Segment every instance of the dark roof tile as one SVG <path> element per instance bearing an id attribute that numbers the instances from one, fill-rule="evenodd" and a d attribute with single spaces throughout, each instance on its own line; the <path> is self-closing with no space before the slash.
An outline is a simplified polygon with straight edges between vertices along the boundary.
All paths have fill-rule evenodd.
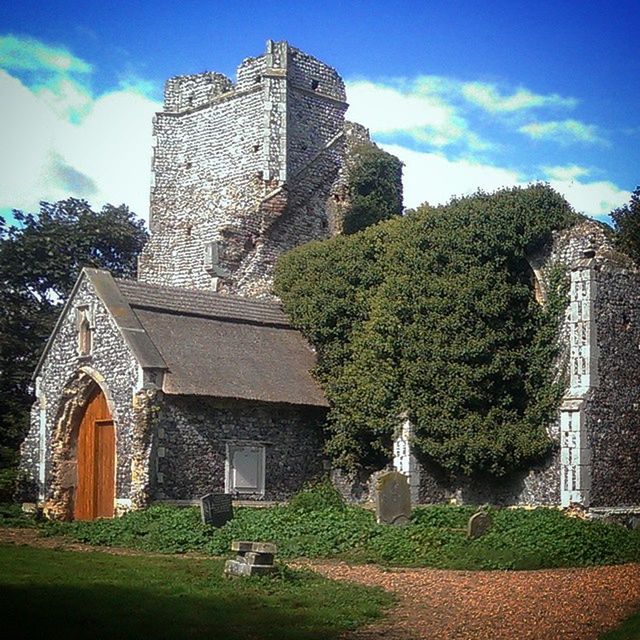
<path id="1" fill-rule="evenodd" d="M 199 290 L 153 285 L 130 280 L 114 279 L 117 285 L 132 307 L 146 308 L 206 317 L 274 325 L 289 326 L 289 322 L 279 303 L 270 301 L 246 298 Z"/>
<path id="2" fill-rule="evenodd" d="M 315 353 L 301 334 L 290 326 L 287 318 L 278 303 L 178 288 L 152 285 L 116 278 L 115 283 L 147 336 L 159 352 L 167 367 L 162 388 L 168 394 L 204 396 L 326 407 L 327 402 L 321 389 L 310 373 L 316 362 Z"/>

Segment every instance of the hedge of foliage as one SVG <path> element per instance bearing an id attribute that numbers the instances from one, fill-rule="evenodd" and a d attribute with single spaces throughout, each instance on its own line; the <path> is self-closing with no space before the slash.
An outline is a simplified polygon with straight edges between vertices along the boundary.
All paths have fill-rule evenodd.
<path id="1" fill-rule="evenodd" d="M 406 413 L 415 426 L 415 446 L 420 455 L 450 473 L 502 475 L 526 467 L 546 454 L 551 445 L 545 429 L 559 402 L 563 384 L 554 378 L 558 321 L 566 302 L 566 277 L 556 272 L 548 289 L 549 303 L 543 307 L 535 302 L 527 256 L 549 241 L 552 231 L 570 225 L 577 217 L 566 201 L 545 184 L 456 199 L 438 208 L 424 206 L 406 216 L 375 225 L 359 233 L 301 246 L 280 259 L 276 275 L 276 290 L 293 322 L 314 344 L 320 357 L 316 373 L 330 401 L 327 450 L 336 465 L 346 469 L 382 465 L 390 459 L 392 439 L 402 413 Z"/>
<path id="2" fill-rule="evenodd" d="M 351 234 L 384 220 L 401 215 L 403 208 L 402 173 L 402 163 L 394 156 L 371 144 L 362 144 L 355 147 L 352 152 L 353 161 L 349 171 L 348 183 L 349 207 L 344 213 L 343 230 L 344 234 Z"/>
<path id="3" fill-rule="evenodd" d="M 342 558 L 350 561 L 463 569 L 522 569 L 620 563 L 640 560 L 640 531 L 630 531 L 618 525 L 569 518 L 556 509 L 507 509 L 489 510 L 492 526 L 489 533 L 473 541 L 466 537 L 466 524 L 476 507 L 443 505 L 415 508 L 409 525 L 402 527 L 375 524 L 374 513 L 358 507 L 345 505 L 329 484 L 323 484 L 301 494 L 287 505 L 265 508 L 237 508 L 234 519 L 219 529 L 201 524 L 198 509 L 156 506 L 143 511 L 130 513 L 118 519 L 68 523 L 50 523 L 45 526 L 49 534 L 64 535 L 89 544 L 127 547 L 165 553 L 181 553 L 192 551 L 217 555 L 229 555 L 231 541 L 239 539 L 269 541 L 277 543 L 279 558 Z"/>

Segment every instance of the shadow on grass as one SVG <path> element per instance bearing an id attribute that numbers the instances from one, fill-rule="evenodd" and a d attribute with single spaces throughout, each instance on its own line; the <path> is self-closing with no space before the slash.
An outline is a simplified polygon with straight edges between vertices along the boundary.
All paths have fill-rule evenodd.
<path id="1" fill-rule="evenodd" d="M 627 640 L 640 639 L 640 609 L 637 612 L 628 618 L 618 627 L 600 636 L 600 640 Z"/>
<path id="2" fill-rule="evenodd" d="M 227 579 L 222 577 L 222 561 L 175 558 L 112 556 L 101 553 L 80 553 L 0 546 L 0 634 L 6 638 L 97 638 L 175 639 L 196 638 L 233 640 L 284 639 L 316 640 L 336 638 L 341 632 L 375 618 L 390 599 L 376 591 L 325 580 L 309 572 L 285 572 L 280 577 L 271 579 Z"/>
<path id="3" fill-rule="evenodd" d="M 170 596 L 149 590 L 121 588 L 110 585 L 101 585 L 76 587 L 25 585 L 2 587 L 3 634 L 7 638 L 36 638 L 40 637 L 71 638 L 216 638 L 224 639 L 249 638 L 331 638 L 332 627 L 309 629 L 309 622 L 302 613 L 283 611 L 267 605 L 256 598 L 225 596 L 200 597 L 184 594 Z"/>

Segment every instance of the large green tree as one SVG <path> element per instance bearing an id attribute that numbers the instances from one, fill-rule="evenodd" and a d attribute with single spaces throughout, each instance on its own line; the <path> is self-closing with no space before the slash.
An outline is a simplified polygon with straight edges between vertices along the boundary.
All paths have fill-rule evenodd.
<path id="1" fill-rule="evenodd" d="M 535 300 L 527 257 L 549 241 L 552 231 L 568 225 L 577 218 L 565 200 L 546 185 L 535 185 L 525 189 L 513 189 L 454 200 L 439 208 L 425 207 L 352 235 L 303 246 L 287 254 L 277 265 L 276 287 L 290 316 L 316 346 L 319 355 L 318 376 L 330 401 L 327 450 L 344 469 L 379 465 L 389 460 L 393 435 L 401 415 L 406 412 L 415 425 L 415 444 L 420 455 L 450 473 L 502 475 L 527 466 L 542 457 L 552 446 L 545 429 L 561 395 L 562 385 L 554 383 L 553 370 L 560 311 L 566 304 L 560 273 L 552 278 L 549 304 L 541 307 Z"/>
<path id="2" fill-rule="evenodd" d="M 83 266 L 106 268 L 118 276 L 135 277 L 137 258 L 147 237 L 144 225 L 126 206 L 105 205 L 100 211 L 93 211 L 86 201 L 71 198 L 55 203 L 42 203 L 38 215 L 14 211 L 15 224 L 8 224 L 4 219 L 0 220 L 0 468 L 14 466 L 17 460 L 17 450 L 28 425 L 28 413 L 31 402 L 30 380 L 38 358 L 60 310 Z"/>
<path id="3" fill-rule="evenodd" d="M 612 211 L 611 216 L 616 234 L 616 242 L 619 248 L 633 259 L 638 264 L 640 264 L 640 186 L 638 186 L 632 194 L 630 202 L 622 207 L 616 209 Z"/>

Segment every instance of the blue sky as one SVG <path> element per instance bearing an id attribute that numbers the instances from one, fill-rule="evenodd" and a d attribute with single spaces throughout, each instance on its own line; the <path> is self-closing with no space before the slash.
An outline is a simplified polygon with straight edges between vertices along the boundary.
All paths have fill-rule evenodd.
<path id="1" fill-rule="evenodd" d="M 160 107 L 163 83 L 169 76 L 213 70 L 232 76 L 243 58 L 263 53 L 266 39 L 285 40 L 335 67 L 346 81 L 350 109 L 348 117 L 369 127 L 373 139 L 405 162 L 405 204 L 441 203 L 456 195 L 543 179 L 562 192 L 577 210 L 599 218 L 626 202 L 640 181 L 640 61 L 636 39 L 640 24 L 640 1 L 441 1 L 333 2 L 198 2 L 35 2 L 23 0 L 0 5 L 0 146 L 0 210 L 6 214 L 12 207 L 35 211 L 39 200 L 52 201 L 72 195 L 88 199 L 96 207 L 124 202 L 143 217 L 147 217 L 151 147 L 151 117 Z"/>

